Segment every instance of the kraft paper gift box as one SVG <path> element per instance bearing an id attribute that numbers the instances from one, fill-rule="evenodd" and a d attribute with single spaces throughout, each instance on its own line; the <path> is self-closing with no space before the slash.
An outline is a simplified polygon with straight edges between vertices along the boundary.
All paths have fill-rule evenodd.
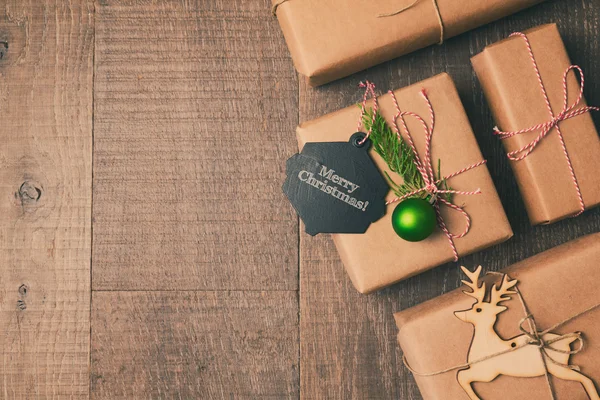
<path id="1" fill-rule="evenodd" d="M 513 36 L 489 46 L 481 53 L 472 58 L 472 63 L 499 128 L 503 131 L 517 131 L 550 121 L 550 115 L 524 37 Z M 548 224 L 580 213 L 581 203 L 556 128 L 554 128 L 539 143 L 528 156 L 519 161 L 510 161 L 532 224 Z M 586 210 L 600 204 L 600 141 L 590 113 L 589 112 L 558 122 Z M 528 39 L 554 114 L 558 115 L 564 106 L 563 75 L 571 63 L 556 25 L 548 24 L 523 32 Z M 535 131 L 513 136 L 502 141 L 507 152 L 513 152 L 532 142 L 542 131 Z M 581 88 L 573 71 L 568 74 L 568 106 L 575 105 Z M 585 99 L 581 100 L 576 109 L 586 107 Z"/>
<path id="2" fill-rule="evenodd" d="M 272 0 L 275 11 L 296 68 L 302 75 L 306 76 L 310 85 L 315 86 L 329 82 L 414 51 L 440 42 L 441 38 L 447 39 L 539 3 L 544 0 L 420 0 L 410 7 L 414 0 Z M 381 14 L 393 13 L 407 7 L 405 11 L 389 17 L 377 17 Z"/>
<path id="3" fill-rule="evenodd" d="M 597 287 L 600 280 L 600 232 L 570 242 L 513 265 L 504 271 L 510 278 L 518 281 L 517 287 L 540 332 L 549 329 L 556 335 L 572 335 L 579 331 L 584 341 L 584 349 L 570 357 L 547 350 L 554 358 L 567 357 L 569 365 L 579 367 L 582 374 L 596 383 L 596 389 L 600 389 L 600 308 L 591 308 L 600 304 L 600 292 Z M 469 351 L 482 336 L 486 343 L 483 347 L 488 353 L 497 339 L 508 340 L 509 345 L 520 340 L 514 339 L 522 333 L 518 327 L 525 313 L 517 296 L 512 294 L 509 300 L 502 303 L 508 309 L 496 316 L 495 331 L 486 328 L 489 323 L 480 323 L 476 326 L 458 319 L 454 313 L 479 307 L 473 298 L 463 293 L 465 287 L 456 290 L 395 314 L 396 322 L 399 330 L 398 339 L 408 365 L 415 371 L 415 378 L 424 400 L 470 400 L 458 381 L 459 370 L 470 371 L 471 376 L 483 376 L 482 363 L 431 376 L 419 375 L 441 371 L 467 363 Z M 543 368 L 539 348 L 533 343 L 517 350 L 530 352 L 519 356 L 519 361 L 505 361 L 505 373 L 489 382 L 476 382 L 471 385 L 482 400 L 552 400 L 550 389 L 543 372 L 537 377 L 512 376 L 514 369 L 529 370 Z M 556 399 L 575 400 L 589 400 L 583 385 L 576 381 L 568 380 L 549 374 Z M 485 302 L 491 301 L 490 292 L 493 283 L 498 284 L 502 278 L 494 275 L 484 277 L 488 293 Z M 575 342 L 570 345 L 571 351 L 581 347 Z M 548 365 L 556 371 L 558 366 L 547 360 Z M 522 325 L 531 333 L 531 328 L 525 320 Z M 492 357 L 491 366 L 497 368 L 496 360 Z M 569 321 L 555 328 L 552 328 L 564 321 Z M 558 342 L 546 345 L 558 346 Z"/>
<path id="4" fill-rule="evenodd" d="M 407 242 L 397 236 L 392 227 L 391 215 L 396 204 L 387 205 L 386 215 L 370 226 L 364 234 L 333 234 L 332 236 L 340 256 L 353 283 L 360 293 L 369 293 L 447 262 L 455 260 L 452 249 L 445 234 L 438 227 L 431 237 L 421 242 Z M 420 91 L 425 88 L 435 113 L 435 127 L 432 140 L 432 159 L 441 161 L 441 173 L 445 176 L 460 170 L 483 159 L 469 122 L 453 82 L 448 74 L 441 74 L 395 92 L 401 110 L 414 112 L 428 119 L 429 111 Z M 453 203 L 464 207 L 471 219 L 471 229 L 465 237 L 453 239 L 460 257 L 507 240 L 513 235 L 512 231 L 486 166 L 482 165 L 449 179 L 448 184 L 452 189 L 464 191 L 481 190 L 481 194 L 468 196 L 459 194 L 453 196 Z M 296 129 L 300 149 L 308 142 L 346 142 L 354 132 L 361 112 L 360 108 L 355 105 L 301 125 Z M 461 214 L 442 205 L 441 212 L 450 232 L 461 232 L 465 226 L 465 221 Z M 424 154 L 425 136 L 422 126 L 416 119 L 407 117 L 406 120 L 420 155 Z M 380 114 L 390 123 L 396 112 L 390 94 L 379 97 Z M 371 149 L 370 154 L 379 169 L 388 173 L 397 182 L 402 182 L 401 178 L 389 170 L 382 158 Z M 392 200 L 395 196 L 391 190 L 386 200 Z"/>

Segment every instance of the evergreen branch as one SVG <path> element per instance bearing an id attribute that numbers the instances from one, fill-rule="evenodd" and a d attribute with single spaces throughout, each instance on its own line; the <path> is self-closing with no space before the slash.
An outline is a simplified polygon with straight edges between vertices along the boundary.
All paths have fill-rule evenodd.
<path id="1" fill-rule="evenodd" d="M 363 125 L 367 131 L 371 129 L 370 139 L 376 153 L 379 154 L 386 163 L 391 171 L 401 176 L 403 180 L 403 184 L 397 184 L 386 171 L 385 175 L 393 191 L 397 197 L 401 197 L 420 189 L 425 186 L 425 182 L 414 161 L 415 157 L 412 149 L 405 141 L 398 137 L 385 120 L 381 114 L 377 113 L 373 124 L 373 109 L 365 110 L 363 118 Z M 429 200 L 431 196 L 424 191 L 414 196 L 415 197 Z M 442 179 L 441 172 L 441 160 L 438 160 L 438 180 Z M 446 190 L 450 190 L 445 179 L 440 184 Z M 448 201 L 451 201 L 451 194 L 446 193 L 442 196 Z"/>

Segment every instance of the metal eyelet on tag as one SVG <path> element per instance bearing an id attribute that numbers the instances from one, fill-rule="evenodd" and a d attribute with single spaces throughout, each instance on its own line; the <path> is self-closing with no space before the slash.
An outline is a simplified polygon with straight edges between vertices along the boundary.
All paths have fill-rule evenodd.
<path id="1" fill-rule="evenodd" d="M 370 147 L 371 143 L 370 139 L 366 138 L 366 134 L 362 132 L 356 132 L 351 136 L 350 141 L 355 147 L 360 148 L 365 148 L 368 150 Z"/>

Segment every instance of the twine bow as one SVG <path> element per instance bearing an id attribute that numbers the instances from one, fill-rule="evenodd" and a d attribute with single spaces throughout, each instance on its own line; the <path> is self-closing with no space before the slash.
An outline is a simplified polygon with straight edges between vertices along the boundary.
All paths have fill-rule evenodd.
<path id="1" fill-rule="evenodd" d="M 544 340 L 542 337 L 557 327 L 550 328 L 543 331 L 538 330 L 535 319 L 532 314 L 529 314 L 519 322 L 519 329 L 528 339 L 528 341 L 520 347 L 531 345 L 538 347 L 543 355 L 543 360 L 545 364 L 547 360 L 556 365 L 578 371 L 580 371 L 579 366 L 573 366 L 555 361 L 548 352 L 548 350 L 559 353 L 573 355 L 581 352 L 584 348 L 584 340 L 581 332 L 575 332 L 556 336 L 558 337 L 548 340 Z M 579 345 L 576 349 L 567 351 L 553 347 L 552 344 L 567 339 L 571 339 L 574 338 Z M 529 325 L 529 330 L 523 326 L 526 321 Z"/>
<path id="2" fill-rule="evenodd" d="M 442 370 L 429 373 L 424 373 L 414 370 L 409 364 L 404 354 L 403 357 L 403 362 L 406 368 L 412 373 L 417 376 L 430 377 L 441 375 L 449 372 L 466 369 L 472 366 L 506 354 L 511 353 L 527 346 L 535 346 L 539 349 L 539 353 L 544 367 L 544 371 L 550 394 L 551 400 L 556 400 L 555 391 L 549 375 L 548 362 L 577 371 L 581 371 L 579 367 L 561 363 L 553 359 L 548 351 L 572 355 L 581 352 L 584 348 L 584 339 L 581 332 L 575 332 L 561 335 L 549 340 L 544 340 L 543 336 L 560 327 L 594 310 L 600 308 L 600 303 L 594 305 L 572 316 L 567 318 L 545 330 L 539 332 L 534 316 L 530 312 L 518 287 L 515 287 L 518 299 L 524 313 L 525 317 L 521 319 L 518 325 L 519 330 L 529 339 L 518 345 L 496 353 L 490 354 L 481 358 L 448 368 Z M 551 345 L 567 338 L 575 338 L 579 345 L 576 349 L 567 351 L 555 348 Z M 491 275 L 505 276 L 505 274 L 494 272 L 487 272 Z M 523 326 L 526 321 L 529 325 L 529 330 Z"/>
<path id="3" fill-rule="evenodd" d="M 392 204 L 414 196 L 420 193 L 425 192 L 429 194 L 435 210 L 439 226 L 447 237 L 454 256 L 454 261 L 458 261 L 458 253 L 454 241 L 455 238 L 462 238 L 469 232 L 471 225 L 471 219 L 468 213 L 461 207 L 444 198 L 443 194 L 451 194 L 472 195 L 481 194 L 481 190 L 469 191 L 461 191 L 449 189 L 441 189 L 438 185 L 458 175 L 485 164 L 487 160 L 482 160 L 444 177 L 440 179 L 436 179 L 431 152 L 432 138 L 435 125 L 435 114 L 430 101 L 424 89 L 420 92 L 428 107 L 430 115 L 430 127 L 418 114 L 408 111 L 401 112 L 396 97 L 393 91 L 388 92 L 392 98 L 397 112 L 394 118 L 392 125 L 399 138 L 403 138 L 397 124 L 397 120 L 400 119 L 402 126 L 414 155 L 414 162 L 423 179 L 425 186 L 401 197 L 395 198 L 386 204 Z M 464 229 L 461 233 L 457 234 L 450 232 L 444 220 L 440 210 L 440 203 L 460 213 L 465 218 L 465 225 Z M 416 119 L 422 126 L 425 133 L 425 153 L 423 161 L 418 153 L 411 134 L 405 120 L 404 116 L 410 116 Z"/>
<path id="4" fill-rule="evenodd" d="M 393 91 L 388 92 L 392 98 L 397 112 L 392 123 L 393 129 L 400 140 L 404 140 L 397 123 L 399 118 L 414 156 L 414 162 L 425 184 L 423 187 L 387 202 L 386 205 L 396 203 L 424 192 L 429 195 L 436 213 L 438 225 L 447 237 L 454 256 L 454 261 L 458 261 L 459 256 L 454 242 L 454 238 L 462 238 L 470 231 L 471 219 L 468 213 L 462 208 L 444 198 L 443 194 L 477 195 L 481 193 L 480 189 L 473 191 L 462 191 L 439 188 L 440 184 L 458 175 L 485 164 L 486 160 L 480 161 L 442 178 L 436 179 L 433 166 L 431 151 L 431 146 L 435 123 L 435 114 L 430 101 L 424 89 L 420 92 L 428 107 L 430 115 L 430 126 L 416 113 L 407 111 L 401 112 L 396 97 Z M 461 233 L 457 234 L 450 232 L 442 216 L 440 209 L 440 203 L 460 213 L 465 218 L 465 228 Z M 425 155 L 423 160 L 419 155 L 405 120 L 404 116 L 411 116 L 419 121 L 425 133 Z M 374 89 L 375 85 L 368 81 L 364 83 L 360 83 L 360 87 L 365 87 L 366 89 L 362 104 L 362 114 L 359 120 L 358 131 L 360 129 L 365 111 L 367 98 L 369 93 L 373 96 L 373 119 L 378 109 L 378 104 Z M 363 141 L 371 135 L 370 129 Z"/>
<path id="5" fill-rule="evenodd" d="M 497 127 L 494 128 L 494 134 L 498 136 L 503 140 L 514 136 L 532 132 L 540 131 L 537 137 L 529 143 L 518 149 L 507 153 L 508 158 L 512 161 L 520 161 L 528 157 L 544 138 L 555 129 L 557 133 L 577 195 L 580 206 L 580 211 L 575 216 L 580 215 L 585 209 L 585 205 L 572 163 L 565 144 L 563 134 L 560 128 L 560 123 L 564 121 L 592 111 L 600 111 L 599 107 L 582 105 L 584 88 L 584 75 L 582 69 L 576 65 L 569 66 L 564 73 L 562 82 L 563 90 L 563 108 L 558 114 L 554 114 L 552 107 L 535 58 L 529 40 L 525 34 L 518 32 L 510 36 L 519 36 L 523 38 L 533 65 L 550 117 L 549 121 L 535 125 L 531 127 L 514 131 L 502 131 Z M 573 103 L 569 105 L 568 86 L 567 80 L 568 74 L 572 71 L 578 71 L 581 83 L 579 93 L 577 98 Z"/>

